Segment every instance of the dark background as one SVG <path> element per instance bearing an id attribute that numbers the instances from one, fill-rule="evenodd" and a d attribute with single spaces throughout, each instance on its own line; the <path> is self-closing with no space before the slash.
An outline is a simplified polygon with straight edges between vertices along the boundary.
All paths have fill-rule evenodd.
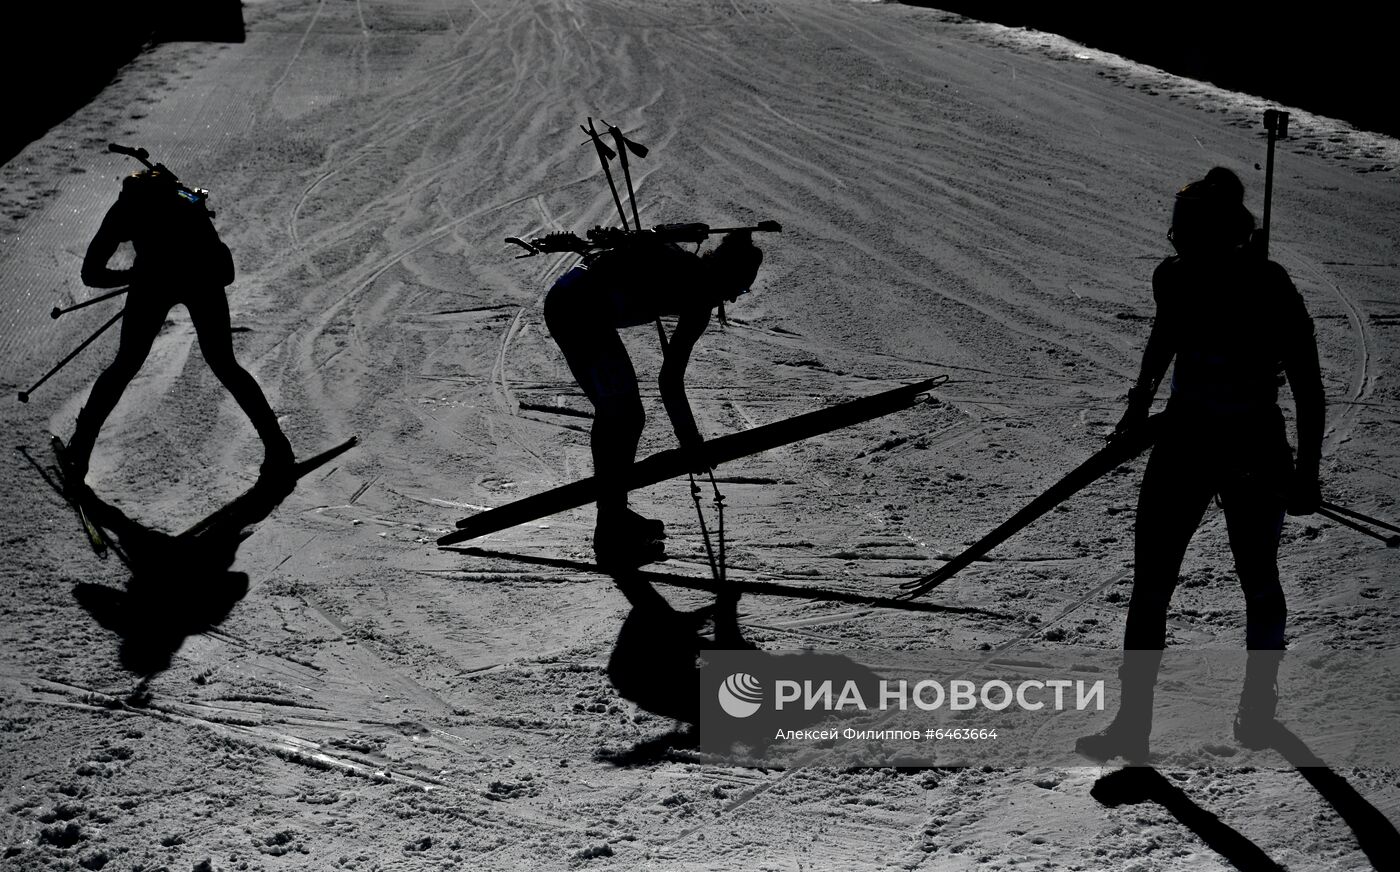
<path id="1" fill-rule="evenodd" d="M 1303 4 L 1265 6 L 1219 0 L 1215 3 L 1083 4 L 1064 2 L 923 2 L 904 0 L 910 5 L 938 8 L 980 20 L 1050 32 L 1181 75 L 1349 122 L 1357 127 L 1400 137 L 1400 112 L 1394 90 L 1399 78 L 1392 14 L 1375 11 L 1382 5 L 1334 4 L 1323 10 Z"/>
<path id="2" fill-rule="evenodd" d="M 1400 116 L 1393 90 L 1398 79 L 1389 17 L 1349 3 L 1330 7 L 1326 19 L 1307 6 L 1265 8 L 1221 0 L 1215 3 L 1126 4 L 1106 10 L 1069 3 L 975 2 L 904 0 L 911 5 L 935 7 L 978 19 L 1051 32 L 1179 74 L 1348 121 L 1364 129 L 1400 137 Z M 244 27 L 240 0 L 148 0 L 141 2 L 39 0 L 7 7 L 0 42 L 0 75 L 5 85 L 4 117 L 0 124 L 0 164 L 95 96 L 148 42 L 177 40 L 244 41 Z"/>
<path id="3" fill-rule="evenodd" d="M 118 70 L 151 41 L 203 41 L 242 42 L 245 37 L 240 0 L 147 0 L 143 2 L 113 2 L 109 0 L 27 0 L 6 5 L 0 24 L 0 80 L 3 84 L 3 115 L 0 119 L 0 164 L 7 162 L 22 148 L 89 101 L 109 83 Z"/>

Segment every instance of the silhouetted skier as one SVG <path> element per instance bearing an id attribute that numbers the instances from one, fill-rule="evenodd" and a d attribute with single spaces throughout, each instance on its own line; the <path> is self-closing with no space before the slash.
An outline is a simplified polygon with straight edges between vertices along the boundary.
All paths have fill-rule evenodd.
<path id="1" fill-rule="evenodd" d="M 1138 378 L 1115 436 L 1141 426 L 1169 364 L 1176 359 L 1162 431 L 1150 456 L 1140 491 L 1135 528 L 1134 581 L 1125 630 L 1121 707 L 1107 730 L 1078 740 L 1078 751 L 1099 760 L 1120 756 L 1137 763 L 1147 759 L 1154 687 L 1166 638 L 1166 614 L 1187 546 L 1212 498 L 1219 495 L 1247 608 L 1246 642 L 1251 654 L 1233 731 L 1247 747 L 1264 747 L 1275 720 L 1277 670 L 1284 646 L 1286 608 L 1277 568 L 1277 553 L 1284 512 L 1301 516 L 1317 510 L 1324 401 L 1312 320 L 1285 270 L 1249 245 L 1255 219 L 1243 204 L 1243 185 L 1230 170 L 1215 168 L 1177 193 L 1169 237 L 1178 254 L 1165 259 L 1153 274 L 1153 290 L 1157 311 Z M 1286 373 L 1297 407 L 1298 453 L 1292 458 L 1277 400 L 1280 370 Z"/>
<path id="2" fill-rule="evenodd" d="M 264 444 L 263 475 L 274 477 L 291 472 L 295 456 L 256 380 L 235 360 L 225 287 L 235 279 L 231 252 L 220 239 L 202 203 L 194 203 L 171 171 L 159 165 L 125 178 L 118 200 L 109 210 L 87 250 L 81 273 L 85 285 L 101 289 L 129 286 L 118 351 L 112 363 L 100 374 L 79 416 L 64 461 L 75 482 L 82 482 L 100 429 L 143 364 L 171 307 L 182 304 L 188 308 L 205 361 L 245 412 Z M 115 270 L 106 267 L 120 243 L 131 241 L 136 255 L 131 269 Z"/>
<path id="3" fill-rule="evenodd" d="M 595 407 L 591 446 L 599 494 L 594 546 L 599 565 L 642 564 L 659 557 L 663 523 L 645 518 L 628 508 L 624 475 L 633 462 L 645 419 L 635 370 L 617 329 L 645 325 L 666 314 L 680 317 L 666 347 L 658 379 L 661 397 L 681 447 L 700 452 L 704 441 L 695 422 L 684 388 L 684 376 L 694 345 L 708 325 L 712 311 L 726 300 L 733 301 L 750 287 L 763 258 L 747 233 L 731 233 L 702 257 L 670 243 L 643 238 L 587 257 L 557 280 L 545 298 L 545 321 L 578 383 Z M 697 468 L 706 465 L 697 453 Z"/>

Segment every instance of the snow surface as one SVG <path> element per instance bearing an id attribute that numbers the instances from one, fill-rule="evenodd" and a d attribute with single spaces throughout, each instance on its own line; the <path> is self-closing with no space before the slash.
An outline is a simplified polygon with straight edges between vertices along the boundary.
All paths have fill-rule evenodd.
<path id="1" fill-rule="evenodd" d="M 541 296 L 570 258 L 513 259 L 501 239 L 610 222 L 614 208 L 577 126 L 588 116 L 620 125 L 653 153 L 633 166 L 645 221 L 782 222 L 756 286 L 698 346 L 687 383 L 703 431 L 724 434 L 935 374 L 952 376 L 932 403 L 723 467 L 732 578 L 812 592 L 812 597 L 749 592 L 741 606 L 748 639 L 766 648 L 988 649 L 1009 644 L 1117 647 L 1126 599 L 1139 461 L 1097 483 L 910 609 L 854 604 L 822 593 L 885 597 L 977 538 L 1101 445 L 1122 406 L 1153 314 L 1148 277 L 1163 254 L 1172 191 L 1217 163 L 1239 171 L 1256 214 L 1263 199 L 1261 103 L 1058 40 L 899 5 L 838 2 L 262 0 L 245 5 L 245 45 L 162 44 L 144 53 L 98 98 L 0 169 L 4 386 L 20 391 L 105 319 L 103 305 L 51 322 L 50 307 L 87 296 L 77 280 L 83 250 L 132 163 L 103 151 L 108 140 L 145 146 L 189 182 L 207 187 L 241 274 L 230 290 L 238 355 L 263 384 L 299 452 L 310 453 L 358 432 L 361 445 L 310 477 L 241 546 L 231 572 L 193 575 L 145 600 L 124 592 L 129 573 L 87 550 L 71 512 L 18 449 L 7 468 L 0 631 L 0 868 L 51 869 L 1225 869 L 1262 857 L 1292 869 L 1347 870 L 1393 859 L 1400 787 L 1395 770 L 1343 768 L 1307 779 L 1275 756 L 1234 757 L 1225 700 L 1196 760 L 1164 766 L 1158 802 L 1100 802 L 1109 767 L 928 770 L 767 770 L 713 765 L 675 733 L 677 725 L 620 699 L 604 672 L 628 603 L 607 578 L 587 572 L 592 510 L 579 510 L 487 537 L 473 556 L 432 547 L 458 517 L 589 474 L 586 404 L 542 325 Z M 1400 198 L 1396 142 L 1297 112 L 1277 157 L 1272 254 L 1297 281 L 1316 322 L 1330 407 L 1323 489 L 1333 501 L 1396 521 Z M 199 358 L 188 316 L 178 310 L 102 436 L 90 481 L 149 527 L 177 532 L 248 487 L 261 454 L 251 428 Z M 1315 516 L 1287 521 L 1281 558 L 1294 647 L 1395 648 L 1397 552 Z M 1173 646 L 1242 646 L 1244 614 L 1219 511 L 1211 510 L 1189 553 L 1169 626 Z M 3 405 L 12 443 L 47 464 L 46 430 L 64 434 L 116 342 L 107 336 L 23 404 Z M 634 504 L 668 523 L 672 560 L 651 568 L 677 609 L 705 605 L 708 572 L 686 483 L 674 480 L 636 494 Z M 660 357 L 649 329 L 628 334 L 650 417 L 643 454 L 673 445 L 652 379 Z"/>

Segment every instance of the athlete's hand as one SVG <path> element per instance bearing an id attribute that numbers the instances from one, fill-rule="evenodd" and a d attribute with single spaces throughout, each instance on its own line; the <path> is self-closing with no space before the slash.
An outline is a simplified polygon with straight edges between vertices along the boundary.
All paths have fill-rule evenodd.
<path id="1" fill-rule="evenodd" d="M 689 471 L 696 473 L 704 473 L 712 470 L 717 464 L 711 459 L 708 443 L 697 433 L 681 437 L 681 450 L 685 454 Z"/>
<path id="2" fill-rule="evenodd" d="M 1109 442 L 1120 439 L 1139 428 L 1148 419 L 1151 409 L 1152 397 L 1145 389 L 1134 388 L 1128 392 L 1129 405 L 1112 432 L 1108 437 Z"/>
<path id="3" fill-rule="evenodd" d="M 1295 468 L 1290 483 L 1288 492 L 1287 513 L 1294 516 L 1303 516 L 1315 513 L 1318 509 L 1321 501 L 1319 475 L 1317 466 L 1305 463 Z"/>

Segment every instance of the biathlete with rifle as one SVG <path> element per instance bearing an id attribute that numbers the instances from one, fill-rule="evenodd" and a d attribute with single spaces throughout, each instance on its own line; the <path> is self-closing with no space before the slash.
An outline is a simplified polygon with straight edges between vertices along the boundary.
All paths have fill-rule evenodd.
<path id="1" fill-rule="evenodd" d="M 1147 760 L 1155 684 L 1166 639 L 1166 615 L 1186 549 L 1212 498 L 1219 496 L 1246 605 L 1246 646 L 1251 651 L 1233 732 L 1247 747 L 1263 747 L 1275 725 L 1276 677 L 1285 642 L 1286 607 L 1276 562 L 1284 514 L 1305 515 L 1318 510 L 1320 461 L 1325 405 L 1312 319 L 1286 271 L 1251 244 L 1255 220 L 1243 203 L 1244 186 L 1233 172 L 1219 167 L 1177 192 L 1169 237 L 1177 253 L 1159 264 L 1152 279 L 1157 312 L 1128 408 L 1114 432 L 1120 437 L 1142 427 L 1166 369 L 1175 359 L 1170 398 L 1141 485 L 1135 525 L 1134 583 L 1125 627 L 1121 706 L 1108 729 L 1077 741 L 1079 752 L 1102 761 L 1119 755 L 1134 763 Z M 1297 455 L 1292 457 L 1277 399 L 1280 372 L 1285 373 L 1297 406 Z"/>
<path id="2" fill-rule="evenodd" d="M 186 188 L 165 166 L 148 164 L 145 151 L 112 146 L 112 150 L 138 157 L 148 168 L 125 178 L 117 202 L 110 208 L 86 251 L 81 274 L 84 284 L 96 288 L 128 288 L 117 356 L 97 379 L 84 407 L 78 414 L 75 430 L 64 454 L 66 473 L 74 485 L 82 484 L 101 427 L 144 362 L 171 307 L 183 304 L 189 311 L 204 359 L 250 420 L 264 445 L 263 476 L 273 478 L 292 472 L 294 453 L 258 383 L 234 357 L 229 310 L 225 289 L 234 280 L 234 264 L 228 247 L 220 240 L 204 202 L 207 192 Z M 130 269 L 115 270 L 106 266 L 122 241 L 133 244 L 136 259 Z"/>
<path id="3" fill-rule="evenodd" d="M 711 465 L 703 461 L 703 440 L 684 391 L 684 377 L 694 346 L 707 327 L 715 309 L 749 291 L 763 258 L 748 231 L 729 232 L 717 247 L 700 256 L 659 235 L 646 231 L 632 235 L 623 244 L 588 254 L 554 283 L 545 300 L 545 321 L 577 381 L 595 408 L 590 444 L 599 491 L 593 544 L 598 563 L 606 566 L 641 565 L 662 556 L 663 522 L 645 518 L 628 507 L 625 474 L 634 461 L 645 420 L 636 373 L 618 330 L 658 322 L 661 316 L 677 316 L 677 325 L 668 341 L 662 333 L 664 355 L 658 378 L 662 401 L 681 447 L 697 452 L 696 469 Z"/>

